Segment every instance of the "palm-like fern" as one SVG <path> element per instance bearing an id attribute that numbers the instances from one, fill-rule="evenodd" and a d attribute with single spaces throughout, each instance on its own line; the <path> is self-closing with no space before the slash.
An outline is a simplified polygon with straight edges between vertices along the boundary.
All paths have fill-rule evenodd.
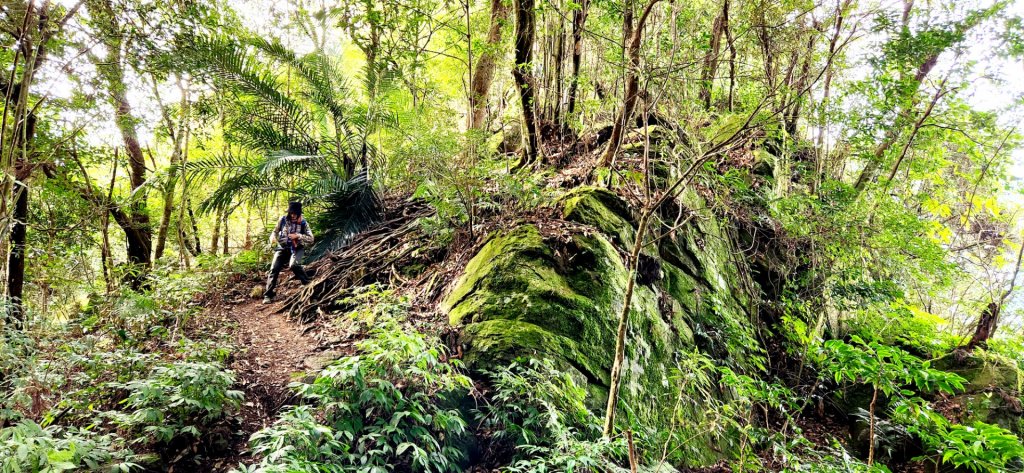
<path id="1" fill-rule="evenodd" d="M 254 37 L 244 41 L 217 37 L 195 39 L 188 50 L 198 70 L 207 71 L 216 86 L 232 94 L 238 103 L 234 119 L 226 126 L 226 139 L 243 150 L 187 164 L 186 170 L 192 178 L 202 179 L 221 175 L 220 186 L 199 206 L 202 211 L 223 210 L 241 201 L 260 203 L 284 193 L 310 204 L 322 213 L 313 220 L 321 235 L 311 254 L 317 256 L 336 248 L 375 217 L 380 202 L 369 180 L 368 167 L 381 163 L 382 157 L 368 139 L 377 129 L 395 125 L 396 115 L 380 104 L 356 104 L 345 85 L 337 62 L 321 52 L 300 56 L 277 42 Z"/>

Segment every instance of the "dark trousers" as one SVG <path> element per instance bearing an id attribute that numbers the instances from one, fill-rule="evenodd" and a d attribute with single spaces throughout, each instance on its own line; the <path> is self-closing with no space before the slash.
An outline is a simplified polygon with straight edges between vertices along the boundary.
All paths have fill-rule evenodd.
<path id="1" fill-rule="evenodd" d="M 270 271 L 268 276 L 266 289 L 264 294 L 268 297 L 274 297 L 279 274 L 287 264 L 295 276 L 304 284 L 310 280 L 301 264 L 304 254 L 304 249 L 300 248 L 293 250 L 290 248 L 278 248 L 275 252 Z"/>

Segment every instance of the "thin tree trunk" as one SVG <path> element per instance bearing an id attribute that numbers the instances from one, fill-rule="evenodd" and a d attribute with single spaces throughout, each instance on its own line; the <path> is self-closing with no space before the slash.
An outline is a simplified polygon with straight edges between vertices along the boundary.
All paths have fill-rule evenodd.
<path id="1" fill-rule="evenodd" d="M 222 219 L 222 216 L 220 212 L 215 214 L 214 225 L 211 236 L 211 254 L 215 255 L 218 254 L 219 249 L 220 245 L 220 231 Z"/>
<path id="2" fill-rule="evenodd" d="M 712 25 L 709 48 L 704 60 L 701 76 L 699 99 L 703 103 L 706 110 L 711 110 L 713 85 L 718 66 L 720 50 L 721 38 L 724 32 L 728 18 L 729 0 L 724 0 L 722 8 L 719 14 L 715 19 Z"/>
<path id="3" fill-rule="evenodd" d="M 583 35 L 585 25 L 588 13 L 589 4 L 589 0 L 580 0 L 578 9 L 574 11 L 573 18 L 573 26 L 572 35 L 573 39 L 572 68 L 568 94 L 568 115 L 574 118 L 577 111 L 579 82 L 582 59 Z"/>
<path id="4" fill-rule="evenodd" d="M 247 205 L 246 208 L 246 221 L 244 241 L 243 248 L 246 250 L 251 250 L 253 246 L 252 238 L 251 213 L 251 206 Z"/>
<path id="5" fill-rule="evenodd" d="M 624 103 L 615 120 L 607 148 L 602 157 L 599 165 L 605 167 L 609 166 L 618 151 L 625 126 L 630 120 L 633 113 L 638 96 L 640 49 L 642 44 L 643 30 L 653 8 L 660 0 L 649 0 L 634 28 L 631 14 L 624 14 L 624 30 L 630 33 L 626 48 L 627 64 Z"/>
<path id="6" fill-rule="evenodd" d="M 223 255 L 229 255 L 229 227 L 228 223 L 229 219 L 229 212 L 226 210 L 223 215 L 222 228 L 222 245 Z"/>
<path id="7" fill-rule="evenodd" d="M 615 413 L 617 406 L 622 367 L 625 353 L 625 346 L 626 334 L 636 277 L 636 264 L 643 246 L 644 237 L 652 212 L 645 211 L 640 220 L 636 234 L 634 244 L 629 256 L 627 275 L 628 279 L 624 299 L 624 304 L 619 317 L 614 355 L 608 401 L 606 407 L 605 422 L 603 430 L 605 437 L 610 437 L 614 428 Z"/>
<path id="8" fill-rule="evenodd" d="M 816 155 L 816 172 L 815 177 L 812 181 L 813 186 L 812 191 L 816 193 L 824 174 L 824 162 L 826 158 L 825 147 L 825 136 L 828 130 L 826 120 L 831 94 L 831 85 L 834 73 L 833 60 L 836 53 L 838 42 L 845 18 L 845 11 L 853 0 L 846 0 L 841 3 L 837 0 L 836 11 L 836 17 L 833 30 L 833 34 L 830 40 L 827 62 L 825 66 L 825 73 L 822 99 L 819 105 L 819 133 L 817 138 Z"/>
<path id="9" fill-rule="evenodd" d="M 201 240 L 198 226 L 194 211 L 191 207 L 189 200 L 186 200 L 184 204 L 186 207 L 192 232 L 192 237 L 194 244 L 194 252 L 193 254 L 197 256 L 202 253 L 201 244 Z"/>
<path id="10" fill-rule="evenodd" d="M 965 347 L 968 352 L 979 346 L 983 346 L 987 341 L 993 337 L 998 326 L 999 317 L 1003 306 L 1010 297 L 1015 289 L 1016 281 L 1024 256 L 1024 237 L 1022 237 L 1021 245 L 1018 252 L 1013 274 L 1009 286 L 1001 295 L 998 299 L 990 303 L 982 313 L 976 326 L 975 332 L 971 339 Z"/>
<path id="11" fill-rule="evenodd" d="M 875 413 L 878 395 L 878 388 L 877 386 L 873 388 L 873 393 L 869 408 L 869 453 L 867 463 L 869 467 L 873 465 L 875 453 L 875 438 L 876 422 Z"/>
<path id="12" fill-rule="evenodd" d="M 735 46 L 735 41 L 732 32 L 728 14 L 729 14 L 728 4 L 729 0 L 725 0 L 726 5 L 723 10 L 724 18 L 724 23 L 723 28 L 730 54 L 729 63 L 729 83 L 727 99 L 727 107 L 729 112 L 732 112 L 734 108 L 735 97 L 736 69 L 737 50 Z"/>
<path id="13" fill-rule="evenodd" d="M 177 132 L 173 128 L 173 124 L 164 110 L 165 125 L 173 142 L 173 146 L 166 184 L 163 189 L 164 200 L 161 220 L 158 229 L 154 253 L 154 259 L 160 259 L 163 255 L 169 226 L 174 207 L 174 196 L 178 175 L 180 159 L 182 152 L 182 141 L 187 123 L 188 111 L 188 95 L 179 78 L 178 85 L 182 95 L 179 107 L 180 119 Z M 154 78 L 153 83 L 153 89 L 159 101 L 159 92 Z"/>
<path id="14" fill-rule="evenodd" d="M 513 76 L 520 96 L 524 151 L 518 167 L 530 166 L 539 163 L 541 158 L 539 141 L 540 137 L 540 130 L 537 122 L 534 83 L 534 79 L 531 72 L 533 65 L 533 50 L 535 35 L 535 9 L 534 0 L 516 0 L 515 64 L 513 70 Z"/>
<path id="15" fill-rule="evenodd" d="M 810 69 L 816 43 L 817 34 L 811 32 L 809 36 L 803 62 L 798 76 L 795 82 L 794 89 L 796 94 L 802 94 L 810 78 Z M 793 100 L 788 113 L 785 119 L 785 128 L 788 134 L 795 137 L 797 133 L 797 127 L 800 116 L 801 109 L 804 99 L 798 97 Z"/>
<path id="16" fill-rule="evenodd" d="M 557 33 L 557 37 L 555 41 L 554 68 L 553 76 L 554 86 L 554 97 L 552 122 L 558 126 L 561 126 L 562 114 L 562 94 L 563 72 L 565 44 L 565 30 L 561 15 L 556 15 L 558 23 Z"/>
<path id="17" fill-rule="evenodd" d="M 501 44 L 503 27 L 509 16 L 509 9 L 502 0 L 491 0 L 491 18 L 485 48 L 481 53 L 474 70 L 470 86 L 470 109 L 468 129 L 484 129 L 484 121 L 488 103 L 487 99 L 493 80 L 496 63 L 502 54 Z"/>
<path id="18" fill-rule="evenodd" d="M 21 329 L 25 322 L 24 300 L 25 264 L 26 260 L 25 255 L 27 235 L 27 226 L 29 203 L 29 189 L 22 181 L 15 184 L 13 191 L 14 206 L 13 223 L 11 233 L 11 247 L 8 257 L 8 271 L 7 286 L 10 309 L 7 320 L 13 322 L 14 328 Z"/>
<path id="19" fill-rule="evenodd" d="M 36 38 L 29 35 L 31 31 L 43 32 L 49 10 L 49 2 L 44 2 L 37 13 L 33 11 L 33 5 L 30 1 L 26 6 L 18 48 L 13 61 L 11 79 L 5 86 L 6 91 L 3 125 L 0 129 L 0 154 L 3 158 L 4 172 L 13 171 L 14 180 L 4 176 L 3 200 L 6 208 L 6 197 L 9 190 L 14 206 L 10 222 L 10 244 L 7 255 L 6 294 L 10 306 L 4 315 L 7 322 L 20 329 L 25 323 L 24 293 L 26 258 L 27 224 L 29 213 L 29 188 L 27 184 L 32 170 L 29 158 L 30 149 L 35 137 L 36 117 L 29 107 L 30 90 L 36 72 L 47 56 L 46 46 L 51 34 L 42 33 Z M 7 108 L 10 104 L 14 106 L 12 134 L 8 141 L 5 136 L 7 123 Z M 13 82 L 18 66 L 18 55 L 25 59 L 19 84 Z"/>
<path id="20" fill-rule="evenodd" d="M 114 286 L 111 273 L 112 263 L 113 263 L 109 238 L 109 229 L 110 213 L 107 207 L 102 208 L 102 244 L 101 253 L 103 273 L 106 290 L 108 294 L 114 290 Z M 114 160 L 110 183 L 108 189 L 106 200 L 108 204 L 112 201 L 118 167 L 118 161 Z"/>

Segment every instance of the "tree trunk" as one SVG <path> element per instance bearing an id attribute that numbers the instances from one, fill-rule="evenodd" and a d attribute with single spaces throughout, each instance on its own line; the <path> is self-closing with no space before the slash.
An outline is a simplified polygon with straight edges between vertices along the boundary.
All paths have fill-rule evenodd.
<path id="1" fill-rule="evenodd" d="M 797 132 L 797 127 L 803 101 L 802 95 L 805 88 L 810 80 L 810 69 L 816 43 L 817 36 L 816 32 L 810 32 L 802 65 L 794 85 L 793 90 L 797 96 L 792 102 L 789 110 L 785 117 L 785 129 L 788 134 L 795 137 Z"/>
<path id="2" fill-rule="evenodd" d="M 639 79 L 638 72 L 644 26 L 653 8 L 661 0 L 649 0 L 634 27 L 632 23 L 632 16 L 628 10 L 624 16 L 624 31 L 630 33 L 626 47 L 627 64 L 624 103 L 614 122 L 608 145 L 600 161 L 599 166 L 606 167 L 612 164 L 613 159 L 618 151 L 624 130 L 632 115 L 637 100 Z"/>
<path id="3" fill-rule="evenodd" d="M 29 105 L 30 93 L 35 74 L 48 56 L 47 44 L 77 10 L 76 5 L 57 24 L 57 29 L 46 29 L 49 12 L 49 3 L 45 2 L 39 7 L 39 12 L 33 12 L 33 2 L 28 2 L 26 6 L 9 79 L 1 87 L 5 95 L 4 111 L 0 128 L 0 162 L 4 163 L 0 171 L 4 174 L 2 193 L 4 212 L 1 216 L 6 216 L 7 193 L 10 192 L 14 205 L 11 221 L 10 245 L 7 250 L 6 294 L 10 307 L 4 318 L 18 328 L 24 326 L 24 291 L 26 258 L 27 224 L 29 213 L 29 189 L 27 183 L 31 175 L 30 148 L 35 137 L 36 117 Z M 12 105 L 14 110 L 10 139 L 6 136 L 8 110 Z M 24 59 L 19 83 L 15 82 L 19 64 L 19 56 Z M 34 38 L 31 32 L 39 32 Z"/>
<path id="4" fill-rule="evenodd" d="M 25 321 L 25 313 L 23 304 L 25 275 L 25 258 L 29 196 L 29 189 L 23 182 L 15 183 L 13 190 L 14 205 L 13 222 L 11 233 L 11 247 L 8 257 L 8 275 L 7 286 L 9 302 L 11 305 L 7 320 L 13 324 L 15 328 L 21 329 Z"/>
<path id="5" fill-rule="evenodd" d="M 102 244 L 101 253 L 103 273 L 106 291 L 109 295 L 113 290 L 114 286 L 111 274 L 113 264 L 109 236 L 109 231 L 110 213 L 105 206 L 102 210 L 103 214 L 102 221 Z M 112 201 L 118 167 L 118 162 L 116 159 L 113 164 L 113 168 L 106 198 L 108 204 Z"/>
<path id="6" fill-rule="evenodd" d="M 581 0 L 578 9 L 574 11 L 573 18 L 573 26 L 572 35 L 573 39 L 572 68 L 568 94 L 568 115 L 571 117 L 575 116 L 577 110 L 579 82 L 580 80 L 580 71 L 582 59 L 583 33 L 588 13 L 589 4 L 589 0 Z"/>
<path id="7" fill-rule="evenodd" d="M 218 254 L 220 238 L 220 230 L 222 218 L 220 213 L 216 213 L 214 220 L 214 225 L 211 236 L 211 254 L 215 255 Z"/>
<path id="8" fill-rule="evenodd" d="M 561 16 L 557 15 L 558 26 L 557 31 L 557 37 L 555 41 L 553 81 L 554 83 L 554 94 L 552 122 L 561 127 L 562 115 L 562 95 L 563 69 L 565 45 L 565 32 L 564 23 Z"/>
<path id="9" fill-rule="evenodd" d="M 1024 238 L 1022 238 L 1021 245 L 1018 251 L 1014 271 L 1009 286 L 998 299 L 991 302 L 982 313 L 977 324 L 974 334 L 968 344 L 964 347 L 968 352 L 979 346 L 983 346 L 995 333 L 998 326 L 998 322 L 1002 307 L 1010 297 L 1014 291 L 1017 277 L 1021 267 L 1022 259 L 1024 256 Z"/>
<path id="10" fill-rule="evenodd" d="M 154 259 L 160 259 L 163 254 L 166 242 L 167 234 L 174 208 L 174 192 L 176 187 L 178 174 L 178 166 L 181 161 L 182 147 L 182 140 L 185 133 L 185 128 L 188 115 L 188 96 L 179 79 L 179 88 L 182 94 L 179 106 L 180 118 L 177 132 L 173 128 L 173 124 L 165 110 L 164 115 L 165 126 L 173 142 L 173 146 L 166 184 L 163 189 L 164 201 L 160 224 L 158 228 L 157 237 L 154 253 Z M 153 85 L 154 91 L 159 99 L 159 92 L 154 78 Z"/>
<path id="11" fill-rule="evenodd" d="M 879 389 L 876 385 L 873 389 L 873 393 L 869 408 L 869 452 L 867 461 L 867 465 L 870 466 L 874 464 L 875 450 L 875 440 L 876 420 L 875 413 Z"/>
<path id="12" fill-rule="evenodd" d="M 124 66 L 122 54 L 122 41 L 123 33 L 110 0 L 93 0 L 88 3 L 91 18 L 97 23 L 107 53 L 104 61 L 94 58 L 96 67 L 107 86 L 109 100 L 115 111 L 114 121 L 121 134 L 128 160 L 128 168 L 131 187 L 133 192 L 144 184 L 146 177 L 145 159 L 138 138 L 131 106 L 128 100 L 124 74 Z M 128 282 L 134 290 L 142 287 L 146 273 L 151 266 L 152 229 L 144 198 L 136 197 L 128 210 L 128 221 L 122 227 L 126 232 L 128 262 L 130 266 L 127 276 Z"/>
<path id="13" fill-rule="evenodd" d="M 710 39 L 709 49 L 705 56 L 702 69 L 700 86 L 699 99 L 703 103 L 706 110 L 711 110 L 713 85 L 718 66 L 720 50 L 721 38 L 725 30 L 728 19 L 729 0 L 724 0 L 721 12 L 715 19 L 713 23 Z"/>
<path id="14" fill-rule="evenodd" d="M 222 228 L 222 247 L 223 255 L 229 255 L 229 225 L 228 227 L 229 212 L 225 211 L 223 215 Z"/>
<path id="15" fill-rule="evenodd" d="M 196 217 L 188 201 L 187 201 L 182 205 L 186 205 L 186 207 L 192 232 L 192 237 L 194 244 L 194 255 L 198 255 L 202 253 L 200 235 Z"/>
<path id="16" fill-rule="evenodd" d="M 487 99 L 493 80 L 496 63 L 502 54 L 501 42 L 504 23 L 508 19 L 509 9 L 501 0 L 492 0 L 490 25 L 487 36 L 485 49 L 481 53 L 472 76 L 470 87 L 470 98 L 471 110 L 469 116 L 468 128 L 475 130 L 483 129 L 488 103 Z"/>
<path id="17" fill-rule="evenodd" d="M 737 49 L 735 45 L 735 40 L 732 32 L 728 14 L 729 13 L 728 4 L 728 0 L 726 0 L 726 5 L 723 10 L 724 18 L 723 30 L 727 40 L 727 45 L 730 51 L 729 66 L 729 83 L 727 97 L 727 108 L 730 113 L 734 110 L 735 95 L 736 71 Z"/>
<path id="18" fill-rule="evenodd" d="M 243 248 L 246 250 L 250 250 L 253 248 L 252 231 L 252 208 L 250 205 L 246 205 L 246 211 L 245 216 L 246 220 L 246 224 L 244 240 Z"/>
<path id="19" fill-rule="evenodd" d="M 976 326 L 974 334 L 965 348 L 969 351 L 977 347 L 985 344 L 995 333 L 1001 309 L 999 304 L 995 302 L 990 302 L 983 311 Z"/>
<path id="20" fill-rule="evenodd" d="M 516 0 L 515 63 L 513 70 L 513 76 L 520 95 L 524 151 L 518 167 L 533 165 L 540 162 L 539 127 L 537 122 L 534 83 L 531 71 L 533 59 L 533 50 L 535 34 L 535 9 L 534 0 Z"/>
<path id="21" fill-rule="evenodd" d="M 13 138 L 10 142 L 12 152 L 17 154 L 14 171 L 17 181 L 12 188 L 12 199 L 14 203 L 7 267 L 7 296 L 11 307 L 6 319 L 19 329 L 23 327 L 25 321 L 24 294 L 26 259 L 27 227 L 29 215 L 29 189 L 27 185 L 31 171 L 28 153 L 35 136 L 36 120 L 35 115 L 27 111 L 27 87 L 21 87 L 21 92 L 18 107 L 22 111 L 14 116 L 24 118 L 15 122 Z"/>

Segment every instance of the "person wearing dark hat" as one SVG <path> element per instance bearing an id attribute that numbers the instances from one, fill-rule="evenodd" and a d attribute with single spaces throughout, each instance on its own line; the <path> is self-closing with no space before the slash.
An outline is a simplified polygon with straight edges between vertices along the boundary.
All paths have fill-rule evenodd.
<path id="1" fill-rule="evenodd" d="M 270 245 L 277 244 L 267 281 L 263 303 L 270 303 L 275 296 L 278 276 L 286 264 L 303 285 L 308 284 L 310 279 L 302 265 L 305 248 L 313 245 L 314 237 L 308 222 L 302 217 L 302 203 L 293 201 L 288 204 L 287 215 L 281 217 L 270 236 Z"/>

